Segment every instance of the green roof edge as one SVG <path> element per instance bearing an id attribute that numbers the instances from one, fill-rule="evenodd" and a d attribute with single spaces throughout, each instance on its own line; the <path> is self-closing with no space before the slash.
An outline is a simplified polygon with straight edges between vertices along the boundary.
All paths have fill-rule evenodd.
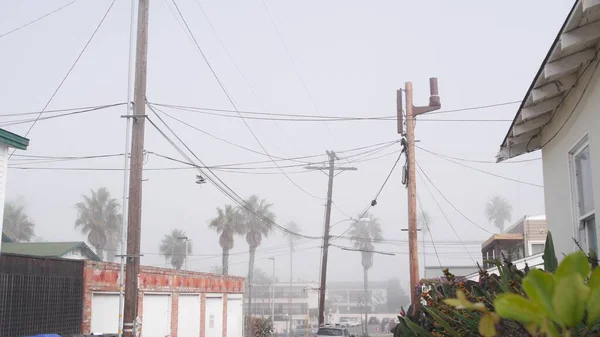
<path id="1" fill-rule="evenodd" d="M 26 150 L 29 145 L 29 139 L 26 138 L 0 128 L 0 141 L 6 144 L 11 147 L 21 150 Z"/>

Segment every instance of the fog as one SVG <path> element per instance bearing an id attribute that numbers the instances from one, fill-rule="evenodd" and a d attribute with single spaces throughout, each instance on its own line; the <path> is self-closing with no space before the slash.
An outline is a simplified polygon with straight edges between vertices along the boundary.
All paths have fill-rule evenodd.
<path id="1" fill-rule="evenodd" d="M 438 76 L 443 111 L 521 101 L 571 5 L 571 1 L 515 1 L 493 2 L 455 1 L 266 1 L 284 45 L 261 1 L 200 1 L 218 36 L 214 33 L 195 0 L 177 0 L 177 4 L 218 77 L 240 110 L 320 116 L 368 117 L 393 116 L 396 112 L 396 90 L 413 81 L 416 105 L 428 104 L 428 77 Z M 373 148 L 351 152 L 342 151 L 398 140 L 395 120 L 287 121 L 248 119 L 247 123 L 271 155 L 285 158 L 318 155 L 308 161 L 324 162 L 327 150 L 339 151 L 339 165 L 357 167 L 334 177 L 332 234 L 339 235 L 349 228 L 348 216 L 358 217 L 381 187 L 396 160 L 400 144 L 394 143 L 362 162 L 356 154 Z M 77 1 L 66 8 L 0 39 L 0 115 L 41 111 L 95 29 L 111 1 Z M 160 241 L 173 229 L 182 229 L 193 242 L 193 253 L 188 262 L 190 270 L 207 271 L 222 263 L 218 234 L 207 225 L 217 214 L 216 208 L 233 202 L 210 184 L 195 184 L 197 170 L 148 170 L 185 166 L 150 153 L 144 167 L 142 237 L 142 265 L 171 266 L 159 252 Z M 47 241 L 86 241 L 86 237 L 74 226 L 77 215 L 74 205 L 93 189 L 105 187 L 121 202 L 123 191 L 123 156 L 31 163 L 15 156 L 9 162 L 7 200 L 21 203 L 36 225 L 35 235 Z M 152 103 L 232 110 L 230 103 L 176 16 L 172 1 L 151 1 L 149 39 L 147 100 Z M 126 102 L 130 12 L 130 1 L 117 1 L 93 40 L 47 108 L 51 110 Z M 257 195 L 271 203 L 278 224 L 298 223 L 304 235 L 322 237 L 327 178 L 322 172 L 296 167 L 283 168 L 288 177 L 268 163 L 241 166 L 261 169 L 214 171 L 241 198 Z M 497 231 L 483 213 L 488 199 L 499 194 L 513 206 L 512 222 L 525 215 L 544 214 L 543 189 L 470 169 L 417 149 L 417 161 L 434 184 L 459 211 L 490 232 Z M 424 116 L 416 123 L 417 146 L 441 155 L 492 163 L 519 104 Z M 38 121 L 31 131 L 29 150 L 15 153 L 53 157 L 115 154 L 124 153 L 126 107 L 120 106 L 75 115 Z M 417 191 L 423 208 L 431 217 L 431 237 L 425 237 L 427 266 L 439 265 L 431 241 L 436 242 L 441 264 L 468 265 L 481 260 L 480 243 L 491 236 L 465 219 L 433 189 L 428 181 L 418 177 Z M 408 284 L 407 211 L 406 191 L 401 181 L 402 158 L 370 212 L 380 221 L 385 241 L 376 245 L 376 250 L 396 255 L 375 255 L 370 280 L 385 280 L 395 276 Z M 166 121 L 207 166 L 269 160 L 266 156 L 230 145 L 166 117 Z M 263 151 L 241 119 L 166 108 L 160 109 L 210 134 L 258 152 Z M 24 0 L 0 2 L 0 34 L 20 26 L 69 2 Z M 269 271 L 274 256 L 278 279 L 288 280 L 289 249 L 283 233 L 275 231 L 257 248 L 256 267 Z M 529 183 L 542 185 L 541 160 L 507 164 L 459 162 L 475 169 Z M 330 247 L 328 279 L 332 281 L 362 281 L 361 253 Z M 317 282 L 319 274 L 321 241 L 312 239 L 299 239 L 294 260 L 294 278 Z M 145 151 L 185 160 L 150 123 L 146 124 Z M 236 236 L 230 259 L 230 273 L 246 276 L 248 267 L 248 245 L 243 236 Z M 5 125 L 29 116 L 3 116 L 1 127 L 24 136 L 32 123 Z M 539 158 L 541 153 L 531 153 L 517 160 Z M 334 244 L 351 247 L 349 240 L 337 239 Z M 442 212 L 426 187 L 432 190 Z M 281 166 L 299 163 L 280 161 Z"/>

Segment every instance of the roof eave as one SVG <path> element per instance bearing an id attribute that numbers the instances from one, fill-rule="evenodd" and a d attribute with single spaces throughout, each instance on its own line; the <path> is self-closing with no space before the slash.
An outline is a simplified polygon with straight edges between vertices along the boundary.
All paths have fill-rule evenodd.
<path id="1" fill-rule="evenodd" d="M 551 120 L 555 111 L 578 81 L 582 67 L 591 63 L 598 54 L 593 48 L 600 37 L 600 18 L 598 14 L 600 6 L 600 0 L 577 0 L 574 4 L 536 74 L 520 105 L 513 121 L 505 136 L 499 151 L 496 156 L 497 163 L 541 148 L 541 131 Z"/>

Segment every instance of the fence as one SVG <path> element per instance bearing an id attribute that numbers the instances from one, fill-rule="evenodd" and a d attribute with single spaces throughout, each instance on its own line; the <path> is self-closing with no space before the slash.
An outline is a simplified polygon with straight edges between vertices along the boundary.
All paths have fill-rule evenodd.
<path id="1" fill-rule="evenodd" d="M 61 335 L 75 335 L 81 333 L 81 327 L 83 308 L 83 261 L 50 259 L 2 254 L 0 258 L 0 337 L 19 337 L 47 333 L 53 333 Z"/>

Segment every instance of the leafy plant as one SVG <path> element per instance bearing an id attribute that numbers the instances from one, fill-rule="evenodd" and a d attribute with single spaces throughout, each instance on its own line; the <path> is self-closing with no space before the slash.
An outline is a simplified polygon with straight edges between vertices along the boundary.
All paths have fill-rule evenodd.
<path id="1" fill-rule="evenodd" d="M 480 270 L 480 282 L 459 280 L 446 269 L 444 278 L 423 283 L 430 289 L 420 294 L 425 305 L 411 306 L 403 316 L 395 331 L 395 336 L 539 336 L 555 337 L 560 336 L 600 336 L 600 269 L 596 268 L 597 264 L 597 256 L 593 252 L 588 256 L 582 252 L 569 254 L 559 265 L 556 258 L 551 234 L 548 233 L 544 258 L 544 267 L 547 271 L 526 268 L 522 273 L 510 261 L 490 261 L 498 267 L 498 275 L 490 275 L 484 270 Z"/>
<path id="2" fill-rule="evenodd" d="M 250 317 L 250 321 L 251 337 L 270 337 L 274 336 L 274 329 L 273 322 L 269 318 L 255 317 Z M 246 323 L 248 322 L 246 319 Z"/>

